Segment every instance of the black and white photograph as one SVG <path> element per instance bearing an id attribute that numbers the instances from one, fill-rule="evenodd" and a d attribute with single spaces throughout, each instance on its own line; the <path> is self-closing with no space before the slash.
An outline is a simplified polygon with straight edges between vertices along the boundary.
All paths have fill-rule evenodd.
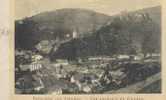
<path id="1" fill-rule="evenodd" d="M 162 70 L 161 53 L 161 7 L 160 0 L 15 0 L 15 35 L 14 39 L 15 41 L 14 56 L 15 60 L 14 75 L 14 84 L 15 94 L 47 94 L 52 95 L 75 94 L 118 94 L 122 93 L 133 94 L 150 94 L 155 93 L 159 94 L 162 93 L 162 79 L 161 74 Z"/>

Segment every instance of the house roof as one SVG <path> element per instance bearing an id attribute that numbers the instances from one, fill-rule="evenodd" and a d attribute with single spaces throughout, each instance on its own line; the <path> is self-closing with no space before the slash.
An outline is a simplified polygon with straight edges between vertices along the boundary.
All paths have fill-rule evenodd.
<path id="1" fill-rule="evenodd" d="M 127 75 L 125 73 L 119 70 L 117 71 L 113 71 L 111 72 L 111 76 L 116 79 L 122 79 Z"/>

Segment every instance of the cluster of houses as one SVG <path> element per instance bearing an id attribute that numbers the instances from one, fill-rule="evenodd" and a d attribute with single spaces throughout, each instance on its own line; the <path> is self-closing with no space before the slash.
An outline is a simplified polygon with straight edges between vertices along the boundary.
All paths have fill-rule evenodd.
<path id="1" fill-rule="evenodd" d="M 54 94 L 73 93 L 92 93 L 97 91 L 97 88 L 102 87 L 102 82 L 104 82 L 100 80 L 104 80 L 107 83 L 114 82 L 121 85 L 121 81 L 118 81 L 125 77 L 125 73 L 121 71 L 109 71 L 107 74 L 107 71 L 110 70 L 106 68 L 109 66 L 114 67 L 112 62 L 110 66 L 110 62 L 127 59 L 127 60 L 131 60 L 138 61 L 143 59 L 143 55 L 119 55 L 115 57 L 102 56 L 96 57 L 88 57 L 87 61 L 92 62 L 96 63 L 94 64 L 88 64 L 87 68 L 86 69 L 88 70 L 81 70 L 69 71 L 69 69 L 65 69 L 68 67 L 73 65 L 67 60 L 63 59 L 58 59 L 54 62 L 44 61 L 47 59 L 42 56 L 38 54 L 29 53 L 31 54 L 30 56 L 26 55 L 25 54 L 25 53 L 21 51 L 22 52 L 16 52 L 17 57 L 18 56 L 24 56 L 26 60 L 27 59 L 31 59 L 31 63 L 27 63 L 19 64 L 19 68 L 24 77 L 20 78 L 16 81 L 16 85 L 24 84 L 23 85 L 24 87 L 27 81 L 28 84 L 32 84 L 31 89 L 32 90 L 38 93 L 39 93 L 44 90 L 43 94 L 44 93 Z M 99 69 L 102 70 L 102 73 L 93 73 L 89 72 L 89 67 L 93 70 Z M 113 78 L 109 78 L 110 73 Z M 81 61 L 82 65 L 83 64 L 85 63 Z M 27 89 L 23 88 L 28 91 L 28 87 Z M 119 64 L 116 64 L 116 68 L 117 66 Z M 159 56 L 157 55 L 152 55 L 155 56 Z M 122 62 L 117 62 L 120 63 Z M 95 67 L 98 66 L 100 67 Z M 26 73 L 28 72 L 29 74 Z"/>
<path id="2" fill-rule="evenodd" d="M 16 81 L 16 85 L 20 85 L 23 84 L 22 87 L 25 91 L 28 90 L 32 90 L 36 92 L 39 92 L 44 89 L 49 93 L 57 94 L 61 94 L 65 91 L 72 92 L 76 92 L 83 91 L 87 93 L 92 91 L 92 83 L 88 85 L 88 80 L 91 81 L 95 82 L 95 77 L 91 77 L 94 75 L 83 74 L 79 73 L 71 74 L 73 72 L 68 72 L 63 69 L 63 66 L 68 66 L 69 64 L 70 63 L 66 60 L 57 60 L 57 62 L 53 64 L 54 67 L 50 67 L 50 71 L 45 64 L 41 63 L 44 58 L 40 55 L 31 55 L 31 63 L 19 64 L 20 71 L 22 74 L 30 73 L 26 75 L 30 75 L 29 77 L 23 77 L 24 75 Z M 27 81 L 28 80 L 28 84 L 31 83 L 32 85 L 31 87 L 27 88 L 25 88 L 25 85 Z M 49 86 L 50 81 L 54 81 L 52 85 Z M 22 55 L 25 53 L 20 53 L 18 54 Z M 44 70 L 47 70 L 47 72 L 44 72 Z M 51 75 L 51 72 L 53 72 L 53 75 Z M 50 64 L 50 66 L 53 65 L 51 64 Z M 53 77 L 55 78 L 50 78 Z M 83 81 L 85 82 L 82 82 Z"/>
<path id="3" fill-rule="evenodd" d="M 28 64 L 20 64 L 19 66 L 22 72 L 23 71 L 30 71 L 31 72 L 36 71 L 42 68 L 42 64 L 38 63 L 38 61 L 42 59 L 42 56 L 38 55 L 36 55 L 32 56 L 32 60 L 31 58 L 32 63 Z"/>

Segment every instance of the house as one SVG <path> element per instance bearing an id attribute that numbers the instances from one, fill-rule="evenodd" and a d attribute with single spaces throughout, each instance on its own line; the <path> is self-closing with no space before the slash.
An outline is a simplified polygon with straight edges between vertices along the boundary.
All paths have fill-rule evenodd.
<path id="1" fill-rule="evenodd" d="M 152 53 L 152 56 L 155 57 L 160 57 L 160 53 Z"/>
<path id="2" fill-rule="evenodd" d="M 32 57 L 31 57 L 33 62 L 36 62 L 44 58 L 42 57 L 44 56 L 38 55 L 32 55 Z"/>
<path id="3" fill-rule="evenodd" d="M 149 53 L 145 56 L 148 57 L 160 57 L 160 53 L 153 53 L 151 54 Z"/>
<path id="4" fill-rule="evenodd" d="M 66 66 L 70 64 L 69 63 L 68 60 L 62 59 L 57 59 L 55 64 L 53 65 L 56 67 L 62 66 Z"/>
<path id="5" fill-rule="evenodd" d="M 92 91 L 92 87 L 88 85 L 83 85 L 82 87 L 82 91 L 86 93 L 91 93 Z"/>
<path id="6" fill-rule="evenodd" d="M 135 57 L 134 55 L 134 60 L 142 60 L 144 57 L 140 55 L 136 55 Z"/>
<path id="7" fill-rule="evenodd" d="M 32 71 L 30 72 L 35 71 L 36 71 L 42 68 L 42 65 L 37 63 L 33 63 L 35 64 L 28 64 L 20 65 L 21 72 L 22 71 Z"/>
<path id="8" fill-rule="evenodd" d="M 125 77 L 127 76 L 125 73 L 120 70 L 116 70 L 118 71 L 111 71 L 110 73 L 112 78 L 112 82 L 114 82 L 118 85 L 120 85 Z"/>
<path id="9" fill-rule="evenodd" d="M 93 61 L 108 61 L 115 60 L 115 58 L 107 56 L 100 56 L 96 57 L 89 57 L 88 60 Z"/>
<path id="10" fill-rule="evenodd" d="M 130 59 L 130 56 L 128 55 L 118 55 L 117 58 L 120 59 Z"/>
<path id="11" fill-rule="evenodd" d="M 31 64 L 29 65 L 30 71 L 36 71 L 42 68 L 42 64 L 34 63 L 35 64 Z"/>

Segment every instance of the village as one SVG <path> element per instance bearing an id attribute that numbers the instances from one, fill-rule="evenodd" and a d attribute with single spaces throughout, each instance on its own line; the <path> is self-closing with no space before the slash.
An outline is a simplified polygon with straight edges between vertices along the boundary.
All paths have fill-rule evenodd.
<path id="1" fill-rule="evenodd" d="M 57 36 L 56 40 L 43 40 L 36 45 L 34 50 L 30 50 L 16 49 L 15 52 L 15 86 L 17 94 L 74 94 L 93 94 L 104 93 L 108 91 L 117 91 L 120 89 L 134 84 L 145 80 L 150 77 L 156 74 L 160 73 L 161 69 L 160 60 L 160 53 L 147 53 L 146 56 L 140 52 L 141 53 L 129 54 L 115 54 L 110 56 L 102 55 L 88 56 L 84 57 L 76 56 L 75 59 L 67 59 L 67 57 L 63 58 L 55 58 L 51 61 L 50 56 L 52 52 L 57 52 L 61 45 L 70 41 L 75 41 L 80 37 L 76 29 L 74 29 L 72 34 L 66 34 L 64 40 L 60 40 Z M 76 42 L 71 42 L 73 47 Z M 63 51 L 62 54 L 66 52 L 68 51 Z M 71 49 L 74 50 L 74 48 Z M 152 92 L 154 91 L 149 91 Z"/>
<path id="2" fill-rule="evenodd" d="M 160 59 L 159 61 L 160 55 L 156 54 L 149 55 L 145 58 L 141 55 L 119 55 L 111 57 L 107 56 L 88 57 L 85 59 L 80 58 L 76 61 L 70 61 L 66 59 L 57 59 L 53 62 L 49 60 L 50 59 L 39 54 L 33 53 L 32 51 L 28 51 L 18 50 L 16 53 L 16 61 L 15 76 L 15 80 L 16 93 L 25 94 L 74 94 L 78 94 L 83 93 L 87 94 L 92 93 L 102 93 L 106 91 L 113 90 L 117 90 L 123 87 L 125 87 L 143 80 L 155 74 L 160 72 L 161 68 L 160 67 Z"/>

